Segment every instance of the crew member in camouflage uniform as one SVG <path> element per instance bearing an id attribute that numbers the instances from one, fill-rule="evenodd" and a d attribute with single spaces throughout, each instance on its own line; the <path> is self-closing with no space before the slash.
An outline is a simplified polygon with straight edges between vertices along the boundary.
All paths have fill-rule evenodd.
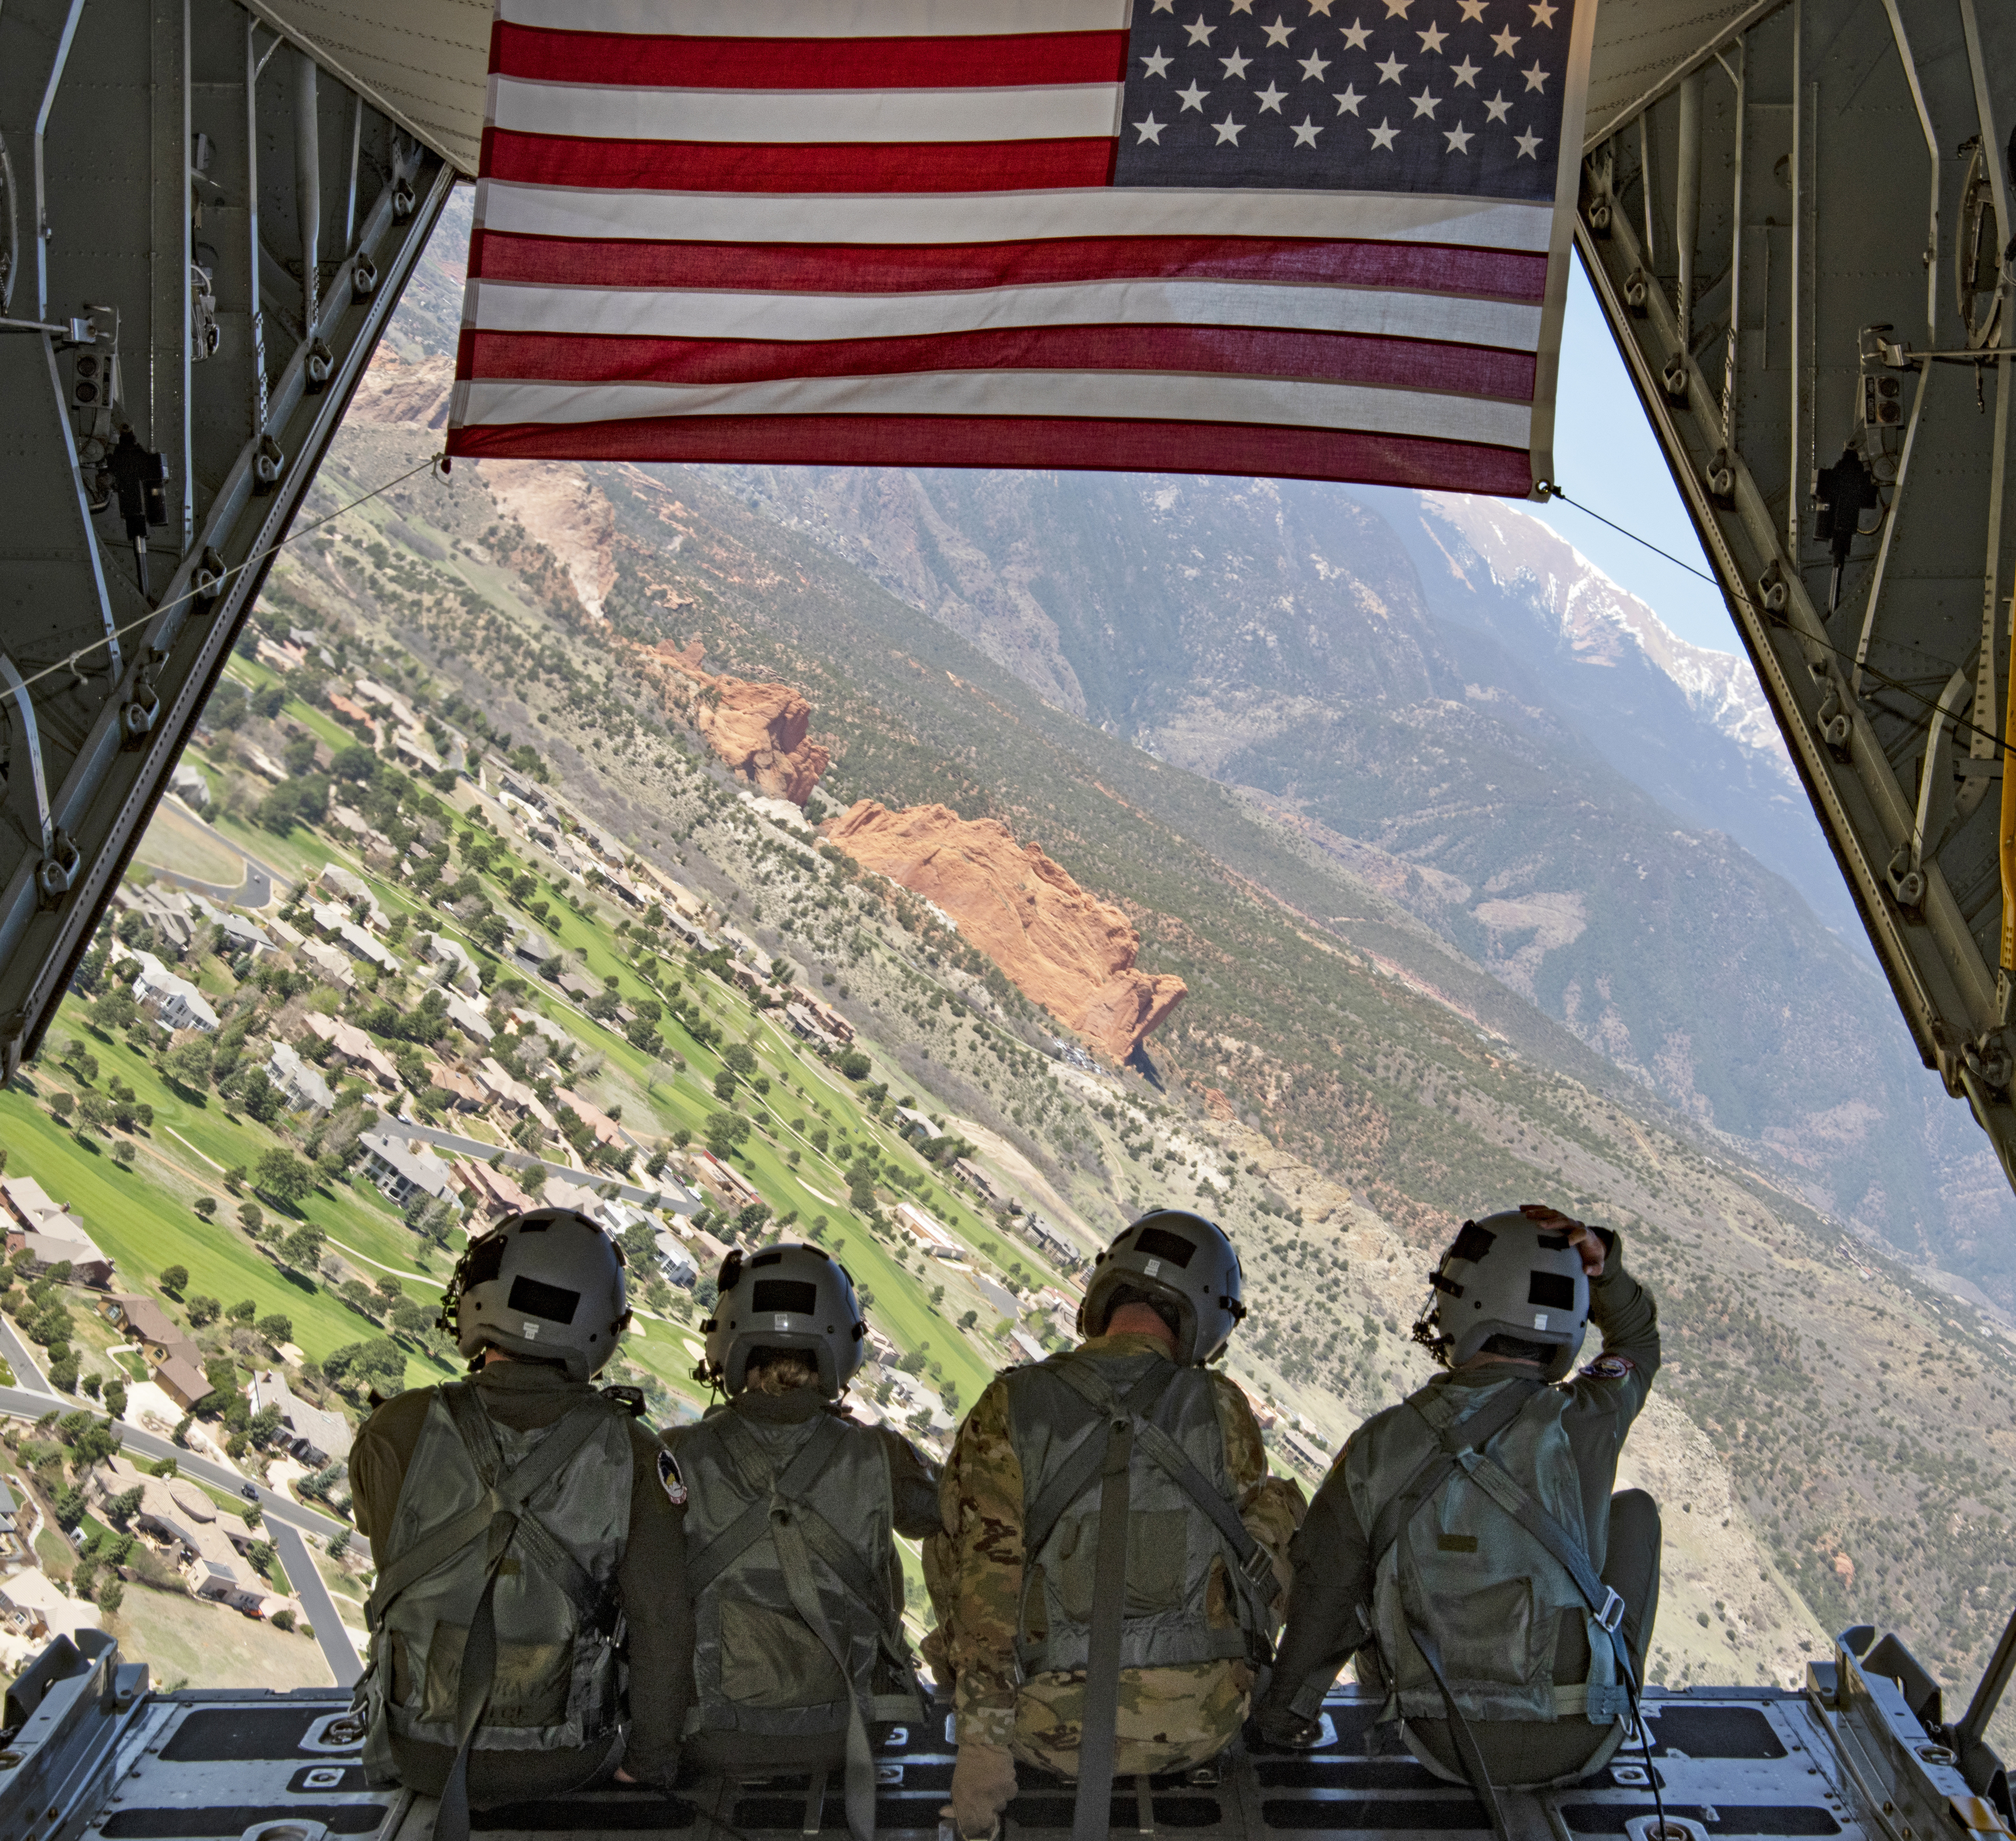
<path id="1" fill-rule="evenodd" d="M 1642 1490 L 1613 1493 L 1619 1453 L 1660 1365 L 1655 1300 L 1625 1271 L 1618 1236 L 1531 1204 L 1467 1223 L 1433 1276 L 1432 1304 L 1415 1333 L 1451 1371 L 1360 1426 L 1336 1460 L 1294 1541 L 1292 1604 L 1271 1684 L 1257 1710 L 1262 1737 L 1279 1747 L 1313 1746 L 1322 1695 L 1355 1652 L 1362 1678 L 1388 1695 L 1382 1714 L 1424 1765 L 1480 1790 L 1568 1781 L 1604 1763 L 1620 1743 L 1657 1613 L 1661 1534 L 1657 1504 Z M 1586 1322 L 1604 1335 L 1603 1354 L 1568 1379 Z"/>
<path id="2" fill-rule="evenodd" d="M 962 1837 L 991 1835 L 1016 1790 L 1015 1760 L 1071 1777 L 1163 1772 L 1201 1764 L 1220 1753 L 1240 1728 L 1287 1573 L 1285 1554 L 1305 1504 L 1296 1485 L 1269 1476 L 1258 1425 L 1237 1383 L 1202 1366 L 1219 1357 L 1244 1311 L 1237 1253 L 1215 1224 L 1185 1211 L 1155 1211 L 1130 1226 L 1098 1261 L 1078 1317 L 1083 1343 L 1071 1353 L 1002 1374 L 977 1401 L 959 1429 L 940 1489 L 943 1531 L 926 1546 L 926 1573 L 941 1627 L 926 1653 L 952 1673 L 958 1746 L 951 1810 Z M 1107 1431 L 1121 1406 L 1134 1428 L 1125 1471 L 1125 1591 L 1108 1593 L 1098 1564 L 1103 1465 L 1114 1463 Z M 1125 1605 L 1112 1727 L 1080 1745 L 1087 1699 L 1098 1674 L 1096 1598 Z M 1097 1827 L 1105 1829 L 1104 1790 L 1097 1794 Z"/>

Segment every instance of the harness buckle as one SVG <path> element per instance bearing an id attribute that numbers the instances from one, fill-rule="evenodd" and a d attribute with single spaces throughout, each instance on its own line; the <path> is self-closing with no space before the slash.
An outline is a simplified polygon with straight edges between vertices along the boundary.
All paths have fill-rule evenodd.
<path id="1" fill-rule="evenodd" d="M 1273 1561 L 1265 1548 L 1256 1543 L 1252 1552 L 1240 1569 L 1255 1586 L 1273 1582 Z"/>
<path id="2" fill-rule="evenodd" d="M 1596 1613 L 1596 1622 L 1607 1634 L 1615 1634 L 1620 1628 L 1625 1611 L 1625 1602 L 1615 1589 L 1606 1586 L 1606 1598 L 1604 1604 Z"/>

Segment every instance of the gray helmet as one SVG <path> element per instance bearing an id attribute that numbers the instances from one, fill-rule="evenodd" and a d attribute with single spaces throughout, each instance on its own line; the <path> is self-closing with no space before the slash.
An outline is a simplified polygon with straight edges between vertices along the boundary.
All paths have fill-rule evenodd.
<path id="1" fill-rule="evenodd" d="M 1430 1280 L 1433 1290 L 1429 1304 L 1414 1329 L 1415 1336 L 1446 1365 L 1460 1365 L 1478 1353 L 1490 1337 L 1500 1335 L 1553 1348 L 1545 1376 L 1551 1383 L 1565 1377 L 1580 1350 L 1589 1312 L 1590 1286 L 1579 1255 L 1564 1232 L 1547 1231 L 1515 1209 L 1493 1214 L 1478 1221 L 1467 1221 Z"/>
<path id="2" fill-rule="evenodd" d="M 815 1358 L 823 1390 L 828 1397 L 837 1397 L 862 1363 L 866 1329 L 851 1278 L 844 1267 L 817 1245 L 783 1242 L 746 1257 L 740 1249 L 729 1251 L 720 1269 L 715 1314 L 701 1323 L 706 1347 L 695 1378 L 720 1386 L 732 1398 L 744 1389 L 750 1355 L 757 1347 L 802 1351 Z"/>
<path id="3" fill-rule="evenodd" d="M 1233 1244 L 1216 1224 L 1190 1210 L 1157 1210 L 1137 1218 L 1098 1258 L 1077 1317 L 1078 1332 L 1086 1338 L 1103 1334 L 1114 1307 L 1114 1294 L 1124 1286 L 1172 1306 L 1179 1318 L 1175 1358 L 1180 1365 L 1202 1365 L 1222 1354 L 1233 1330 L 1246 1314 L 1240 1263 Z"/>
<path id="4" fill-rule="evenodd" d="M 607 1365 L 629 1321 L 623 1250 L 596 1221 L 573 1210 L 549 1206 L 506 1217 L 491 1231 L 467 1243 L 444 1295 L 438 1327 L 454 1335 L 462 1354 L 473 1359 L 487 1346 L 528 1359 L 563 1362 L 569 1379 L 585 1383 Z"/>

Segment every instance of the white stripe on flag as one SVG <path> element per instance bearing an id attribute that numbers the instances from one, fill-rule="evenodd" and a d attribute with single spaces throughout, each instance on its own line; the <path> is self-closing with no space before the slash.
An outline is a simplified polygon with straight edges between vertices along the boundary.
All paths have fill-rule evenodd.
<path id="1" fill-rule="evenodd" d="M 473 379 L 459 420 L 470 426 L 518 423 L 571 424 L 678 415 L 854 415 L 1118 419 L 1276 425 L 1467 441 L 1523 449 L 1529 442 L 1532 410 L 1526 405 L 1406 390 L 1185 374 L 982 371 L 776 380 L 736 385 L 575 385 Z"/>
<path id="2" fill-rule="evenodd" d="M 571 84 L 493 77 L 490 117 L 499 130 L 535 135 L 740 144 L 952 142 L 1055 138 L 1109 138 L 1114 134 L 1120 85 L 1108 84 L 906 91 L 689 89 Z"/>
<path id="3" fill-rule="evenodd" d="M 1088 236 L 1254 236 L 1440 243 L 1545 254 L 1551 234 L 1553 206 L 1401 194 L 1115 188 L 926 194 L 815 194 L 697 192 L 535 186 L 486 178 L 479 182 L 476 220 L 486 231 L 578 239 L 924 245 Z"/>
<path id="4" fill-rule="evenodd" d="M 591 336 L 805 341 L 913 336 L 1024 327 L 1104 325 L 1241 326 L 1427 339 L 1533 351 L 1540 332 L 1540 308 L 1457 297 L 1350 288 L 1144 279 L 925 293 L 859 294 L 561 287 L 478 280 L 471 282 L 469 318 L 481 330 Z"/>
<path id="5" fill-rule="evenodd" d="M 961 36 L 1124 30 L 1128 23 L 1129 0 L 823 0 L 812 6 L 801 0 L 499 0 L 496 16 L 506 23 L 567 31 L 661 36 L 681 35 L 790 38 Z"/>

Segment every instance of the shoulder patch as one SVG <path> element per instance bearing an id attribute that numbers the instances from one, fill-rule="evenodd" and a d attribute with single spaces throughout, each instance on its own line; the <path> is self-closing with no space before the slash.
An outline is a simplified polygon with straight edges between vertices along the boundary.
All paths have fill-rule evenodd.
<path id="1" fill-rule="evenodd" d="M 689 1501 L 689 1492 L 675 1458 L 671 1451 L 661 1448 L 657 1457 L 657 1472 L 659 1482 L 668 1501 L 675 1507 L 684 1507 Z"/>
<path id="2" fill-rule="evenodd" d="M 1600 1381 L 1614 1381 L 1624 1379 L 1635 1372 L 1636 1364 L 1629 1357 L 1614 1354 L 1604 1355 L 1584 1367 L 1581 1372 L 1585 1377 Z"/>

